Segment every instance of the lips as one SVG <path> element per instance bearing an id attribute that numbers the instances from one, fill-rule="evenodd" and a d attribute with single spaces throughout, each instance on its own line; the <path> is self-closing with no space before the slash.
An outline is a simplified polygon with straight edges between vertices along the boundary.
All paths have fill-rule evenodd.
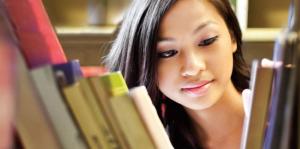
<path id="1" fill-rule="evenodd" d="M 184 93 L 194 96 L 203 96 L 208 90 L 210 86 L 213 81 L 214 80 L 205 80 L 198 83 L 190 84 L 189 84 L 183 87 L 182 90 Z"/>

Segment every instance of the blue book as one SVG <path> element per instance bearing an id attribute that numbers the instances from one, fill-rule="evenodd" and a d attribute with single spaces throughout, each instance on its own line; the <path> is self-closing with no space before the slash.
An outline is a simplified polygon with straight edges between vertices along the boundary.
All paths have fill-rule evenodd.
<path id="1" fill-rule="evenodd" d="M 59 85 L 63 86 L 68 85 L 74 84 L 76 82 L 81 78 L 83 77 L 83 74 L 81 70 L 79 60 L 72 60 L 66 63 L 58 64 L 53 65 L 53 69 L 57 78 Z"/>
<path id="2" fill-rule="evenodd" d="M 295 133 L 300 128 L 296 121 L 297 112 L 296 107 L 298 101 L 299 103 L 299 88 L 297 88 L 297 80 L 299 80 L 299 71 L 299 67 L 298 63 L 300 58 L 300 49 L 299 36 L 294 36 L 299 34 L 299 17 L 298 13 L 299 7 L 299 0 L 292 0 L 290 8 L 289 13 L 288 27 L 283 31 L 275 42 L 273 60 L 276 62 L 282 62 L 282 66 L 276 69 L 274 78 L 272 99 L 270 107 L 269 119 L 269 123 L 265 137 L 264 146 L 263 148 L 267 149 L 288 148 L 296 148 L 297 141 L 295 141 L 295 136 L 300 135 Z"/>

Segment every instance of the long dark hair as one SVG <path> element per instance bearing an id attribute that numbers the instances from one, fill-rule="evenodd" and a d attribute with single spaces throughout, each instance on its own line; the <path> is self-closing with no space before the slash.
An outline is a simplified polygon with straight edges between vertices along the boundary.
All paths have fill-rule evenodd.
<path id="1" fill-rule="evenodd" d="M 174 147 L 182 149 L 187 148 L 201 148 L 201 143 L 198 137 L 203 137 L 200 140 L 205 140 L 203 136 L 198 136 L 193 126 L 190 118 L 182 106 L 169 99 L 162 100 L 163 96 L 157 86 L 157 60 L 158 62 L 156 48 L 159 32 L 159 28 L 162 18 L 169 9 L 177 0 L 134 0 L 125 15 L 116 39 L 113 43 L 112 47 L 107 56 L 105 57 L 104 62 L 107 68 L 112 71 L 121 71 L 126 81 L 129 88 L 141 85 L 145 85 L 161 119 L 168 132 L 171 141 Z M 207 0 L 213 4 L 224 20 L 230 32 L 232 39 L 236 41 L 237 45 L 237 49 L 233 56 L 234 65 L 231 78 L 236 89 L 241 92 L 243 89 L 248 88 L 249 77 L 248 68 L 243 58 L 241 49 L 242 43 L 242 34 L 236 17 L 228 1 L 226 0 Z M 166 105 L 165 116 L 162 115 L 161 107 L 162 103 Z"/>

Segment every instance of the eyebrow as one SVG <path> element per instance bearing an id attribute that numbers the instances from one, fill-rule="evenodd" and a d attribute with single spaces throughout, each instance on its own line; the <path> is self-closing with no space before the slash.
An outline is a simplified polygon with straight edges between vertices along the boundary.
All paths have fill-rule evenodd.
<path id="1" fill-rule="evenodd" d="M 204 22 L 199 25 L 198 26 L 193 32 L 192 34 L 195 34 L 206 27 L 207 26 L 211 24 L 217 24 L 214 22 L 209 20 L 209 21 Z M 160 37 L 158 40 L 158 42 L 163 41 L 167 41 L 174 40 L 174 39 L 169 37 L 163 38 Z"/>
<path id="2" fill-rule="evenodd" d="M 202 23 L 199 25 L 198 26 L 193 32 L 193 34 L 195 34 L 207 26 L 211 24 L 217 24 L 215 22 L 211 21 L 207 21 L 203 23 Z"/>

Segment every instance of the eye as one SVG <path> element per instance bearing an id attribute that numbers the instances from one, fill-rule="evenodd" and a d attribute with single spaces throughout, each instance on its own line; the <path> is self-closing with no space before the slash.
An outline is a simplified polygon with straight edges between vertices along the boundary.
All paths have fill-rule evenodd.
<path id="1" fill-rule="evenodd" d="M 167 50 L 169 51 L 160 52 L 158 53 L 158 57 L 161 58 L 169 58 L 177 54 L 179 52 L 176 50 Z"/>
<path id="2" fill-rule="evenodd" d="M 215 41 L 217 40 L 218 36 L 214 36 L 214 37 L 209 38 L 202 41 L 197 45 L 199 46 L 207 46 L 211 44 Z"/>

